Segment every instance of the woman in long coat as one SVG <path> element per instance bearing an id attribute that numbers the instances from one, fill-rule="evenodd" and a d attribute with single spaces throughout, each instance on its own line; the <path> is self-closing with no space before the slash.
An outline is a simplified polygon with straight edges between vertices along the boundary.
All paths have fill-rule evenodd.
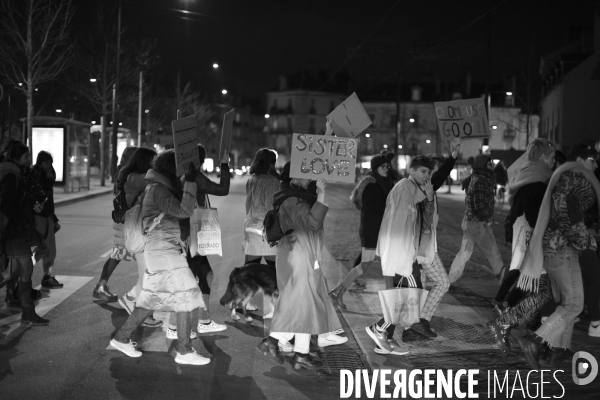
<path id="1" fill-rule="evenodd" d="M 147 269 L 144 275 L 143 288 L 137 300 L 135 308 L 123 327 L 118 330 L 114 338 L 110 343 L 112 347 L 131 357 L 139 357 L 142 353 L 136 350 L 130 339 L 136 328 L 156 310 L 177 313 L 177 355 L 174 360 L 180 364 L 205 365 L 211 360 L 198 355 L 192 347 L 190 339 L 192 317 L 191 312 L 205 307 L 200 290 L 186 260 L 186 245 L 181 239 L 180 220 L 188 218 L 192 215 L 196 200 L 196 169 L 191 162 L 186 173 L 182 194 L 176 174 L 175 153 L 171 149 L 157 157 L 152 168 L 145 177 L 149 184 L 142 200 L 143 226 L 148 235 L 144 251 Z"/>
<path id="2" fill-rule="evenodd" d="M 292 233 L 282 238 L 277 247 L 276 265 L 279 296 L 273 318 L 270 336 L 266 338 L 258 345 L 258 349 L 278 363 L 283 363 L 282 357 L 279 353 L 278 342 L 286 343 L 295 336 L 293 365 L 295 369 L 320 367 L 320 361 L 309 354 L 311 334 L 319 335 L 318 342 L 319 347 L 341 344 L 347 341 L 347 338 L 330 333 L 342 327 L 328 295 L 325 280 L 319 264 L 323 245 L 323 224 L 328 208 L 325 204 L 325 191 L 326 181 L 322 179 L 317 182 L 317 197 L 305 191 L 311 181 L 307 179 L 292 179 L 289 183 L 289 163 L 287 163 L 282 174 L 281 188 L 274 196 L 274 204 L 280 203 L 281 197 L 285 198 L 279 209 L 280 224 L 284 233 L 293 228 Z"/>

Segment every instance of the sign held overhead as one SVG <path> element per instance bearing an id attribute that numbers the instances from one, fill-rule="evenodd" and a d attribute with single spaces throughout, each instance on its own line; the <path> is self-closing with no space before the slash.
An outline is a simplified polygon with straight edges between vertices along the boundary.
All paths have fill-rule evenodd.
<path id="1" fill-rule="evenodd" d="M 199 154 L 197 148 L 198 142 L 196 124 L 196 115 L 172 121 L 173 138 L 176 161 L 177 175 L 180 176 L 184 174 L 188 169 L 190 162 L 193 162 L 195 167 L 199 169 L 200 165 Z"/>
<path id="2" fill-rule="evenodd" d="M 355 169 L 358 146 L 358 139 L 352 138 L 339 138 L 331 136 L 299 134 L 293 134 L 291 158 L 290 173 L 290 177 L 297 178 L 316 180 L 323 178 L 330 182 L 341 182 L 354 183 L 356 171 Z"/>
<path id="3" fill-rule="evenodd" d="M 475 99 L 470 99 L 445 102 L 435 102 L 434 105 L 440 133 L 445 136 L 464 139 L 481 138 L 486 138 L 490 135 L 488 120 L 483 98 L 477 98 Z"/>
<path id="4" fill-rule="evenodd" d="M 341 137 L 349 137 L 356 138 L 368 127 L 372 124 L 372 122 L 361 103 L 356 93 L 353 93 L 329 114 L 327 118 L 331 120 L 331 126 L 336 136 Z"/>
<path id="5" fill-rule="evenodd" d="M 220 147 L 219 155 L 219 159 L 222 160 L 224 156 L 229 156 L 231 144 L 234 116 L 234 109 L 231 109 L 230 111 L 224 114 L 223 121 L 222 133 Z"/>

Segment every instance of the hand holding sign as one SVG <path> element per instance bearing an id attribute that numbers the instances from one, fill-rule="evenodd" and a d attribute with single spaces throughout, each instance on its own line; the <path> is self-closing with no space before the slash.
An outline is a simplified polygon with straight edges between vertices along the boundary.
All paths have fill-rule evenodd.
<path id="1" fill-rule="evenodd" d="M 461 146 L 461 142 L 460 138 L 454 138 L 451 144 L 451 150 L 452 148 L 451 154 L 452 152 L 452 157 L 456 159 L 458 155 L 460 152 Z"/>

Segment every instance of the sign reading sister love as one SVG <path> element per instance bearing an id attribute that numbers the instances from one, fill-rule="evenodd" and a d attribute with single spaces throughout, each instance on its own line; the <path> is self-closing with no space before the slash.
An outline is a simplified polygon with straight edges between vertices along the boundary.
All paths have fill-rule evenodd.
<path id="1" fill-rule="evenodd" d="M 303 134 L 293 134 L 290 171 L 290 177 L 317 180 L 321 178 L 325 179 L 329 182 L 339 182 L 354 183 L 356 172 L 356 158 L 358 147 L 358 139 L 352 138 L 342 138 L 330 136 Z"/>

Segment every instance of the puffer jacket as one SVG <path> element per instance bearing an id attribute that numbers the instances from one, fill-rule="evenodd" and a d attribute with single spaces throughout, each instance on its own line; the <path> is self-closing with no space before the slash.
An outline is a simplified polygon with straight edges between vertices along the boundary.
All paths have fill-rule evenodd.
<path id="1" fill-rule="evenodd" d="M 160 213 L 164 213 L 162 220 L 148 235 L 144 253 L 147 268 L 144 275 L 143 288 L 135 306 L 146 309 L 173 312 L 186 312 L 205 307 L 200 290 L 186 260 L 186 245 L 180 238 L 180 231 L 179 220 L 189 218 L 193 212 L 196 200 L 196 184 L 192 182 L 185 182 L 183 195 L 181 202 L 175 195 L 173 186 L 169 179 L 153 170 L 149 170 L 145 177 L 148 183 L 142 202 L 142 211 L 144 220 L 144 228 L 148 228 Z"/>
<path id="2" fill-rule="evenodd" d="M 136 202 L 139 198 L 141 194 L 145 189 L 147 185 L 146 174 L 136 173 L 138 172 L 131 172 L 127 177 L 124 187 L 125 192 L 126 200 L 128 207 L 132 207 Z"/>

